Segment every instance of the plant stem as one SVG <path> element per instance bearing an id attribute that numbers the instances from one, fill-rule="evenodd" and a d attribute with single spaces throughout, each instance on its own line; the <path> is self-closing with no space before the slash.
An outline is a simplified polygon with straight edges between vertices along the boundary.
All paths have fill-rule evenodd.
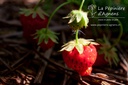
<path id="1" fill-rule="evenodd" d="M 82 10 L 83 5 L 85 1 L 86 0 L 82 0 L 79 10 Z"/>
<path id="2" fill-rule="evenodd" d="M 120 25 L 120 32 L 118 37 L 116 41 L 108 50 L 110 50 L 119 43 L 120 40 L 122 36 L 123 32 L 123 28 L 122 24 L 118 18 L 118 22 Z"/>
<path id="3" fill-rule="evenodd" d="M 76 40 L 76 44 L 78 44 L 78 36 L 79 30 L 77 28 L 75 36 Z"/>
<path id="4" fill-rule="evenodd" d="M 36 11 L 39 5 L 43 0 L 40 0 L 36 5 L 34 8 L 34 11 Z"/>
<path id="5" fill-rule="evenodd" d="M 48 28 L 51 20 L 54 15 L 59 9 L 65 5 L 70 4 L 68 3 L 72 3 L 68 1 L 69 2 L 65 2 L 58 6 L 53 12 L 49 18 L 49 20 L 47 24 L 47 27 L 45 28 Z"/>
<path id="6" fill-rule="evenodd" d="M 76 39 L 76 44 L 78 44 L 78 36 L 79 30 L 77 28 L 75 37 Z M 82 2 L 81 2 L 79 10 L 82 10 L 83 5 L 85 1 L 86 0 L 82 0 Z"/>

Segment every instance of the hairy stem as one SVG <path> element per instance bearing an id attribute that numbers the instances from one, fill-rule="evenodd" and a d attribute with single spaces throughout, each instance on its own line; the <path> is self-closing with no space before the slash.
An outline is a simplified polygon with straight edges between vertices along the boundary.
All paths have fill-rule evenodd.
<path id="1" fill-rule="evenodd" d="M 79 30 L 77 28 L 75 37 L 76 39 L 76 44 L 78 44 L 78 36 Z"/>
<path id="2" fill-rule="evenodd" d="M 85 1 L 86 0 L 82 0 L 79 10 L 82 10 L 83 5 Z"/>
<path id="3" fill-rule="evenodd" d="M 118 22 L 120 25 L 120 32 L 118 37 L 115 42 L 108 50 L 110 50 L 119 43 L 120 40 L 122 36 L 123 32 L 123 28 L 122 24 L 118 18 Z"/>
<path id="4" fill-rule="evenodd" d="M 49 20 L 46 28 L 48 28 L 51 20 L 54 15 L 59 9 L 65 5 L 70 4 L 68 3 L 72 3 L 68 1 L 69 2 L 65 2 L 58 6 L 53 12 L 49 18 Z"/>
<path id="5" fill-rule="evenodd" d="M 36 5 L 34 8 L 34 11 L 36 11 L 39 6 L 39 4 L 44 0 L 40 0 Z"/>

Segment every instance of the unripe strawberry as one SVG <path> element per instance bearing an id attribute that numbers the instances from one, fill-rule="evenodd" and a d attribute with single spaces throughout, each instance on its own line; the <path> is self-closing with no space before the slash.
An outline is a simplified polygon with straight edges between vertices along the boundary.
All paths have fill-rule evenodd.
<path id="1" fill-rule="evenodd" d="M 69 22 L 68 23 L 70 27 L 74 30 L 78 30 L 84 27 L 86 28 L 88 25 L 89 20 L 87 16 L 88 13 L 86 12 L 81 11 L 83 10 L 73 10 L 65 17 L 63 18 L 69 18 Z"/>
<path id="2" fill-rule="evenodd" d="M 62 46 L 63 48 L 59 51 L 62 51 L 62 54 L 64 61 L 69 68 L 71 68 L 79 73 L 81 76 L 90 75 L 91 71 L 91 68 L 88 72 L 87 69 L 88 71 L 89 67 L 93 67 L 91 66 L 93 65 L 95 61 L 97 56 L 97 52 L 96 49 L 93 44 L 97 45 L 98 44 L 94 42 L 90 42 L 94 40 L 86 40 L 81 38 L 79 39 L 78 40 L 79 43 L 77 45 L 76 40 L 72 41 L 69 42 Z"/>

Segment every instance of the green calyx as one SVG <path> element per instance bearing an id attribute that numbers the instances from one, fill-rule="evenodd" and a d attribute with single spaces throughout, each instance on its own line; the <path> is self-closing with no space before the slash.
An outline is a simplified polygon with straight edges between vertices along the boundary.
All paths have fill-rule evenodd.
<path id="1" fill-rule="evenodd" d="M 76 43 L 76 40 L 69 41 L 69 42 L 63 45 L 61 50 L 59 51 L 65 51 L 63 50 L 70 51 L 72 51 L 76 46 L 77 51 L 81 54 L 82 54 L 84 50 L 83 47 L 83 46 L 87 46 L 91 44 L 97 45 L 99 44 L 93 41 L 95 40 L 91 39 L 87 39 L 79 38 L 78 41 L 78 43 Z"/>
<path id="2" fill-rule="evenodd" d="M 81 11 L 83 10 L 73 10 L 65 17 L 63 18 L 69 18 L 69 23 L 68 21 L 69 27 L 70 25 L 72 29 L 76 30 L 80 29 L 84 27 L 86 28 L 88 25 L 89 20 L 87 16 L 88 13 L 86 12 Z"/>
<path id="3" fill-rule="evenodd" d="M 36 31 L 38 32 L 35 33 L 35 38 L 33 39 L 38 39 L 38 45 L 42 43 L 42 41 L 46 42 L 44 43 L 47 44 L 49 39 L 51 39 L 53 42 L 58 43 L 57 40 L 58 39 L 57 34 L 59 33 L 56 33 L 48 29 L 44 28 L 41 29 Z"/>
<path id="4" fill-rule="evenodd" d="M 27 8 L 20 9 L 20 14 L 25 14 L 23 15 L 28 16 L 32 15 L 32 18 L 36 18 L 37 14 L 41 17 L 40 18 L 44 20 L 46 15 L 47 16 L 49 15 L 43 11 L 39 6 L 36 10 L 31 8 L 32 9 L 25 9 Z M 45 15 L 45 16 L 44 17 L 44 15 Z"/>
<path id="5" fill-rule="evenodd" d="M 113 61 L 114 63 L 117 67 L 119 60 L 117 53 L 116 54 L 117 49 L 115 47 L 111 48 L 111 45 L 107 38 L 104 36 L 102 41 L 102 39 L 97 40 L 98 43 L 101 44 L 100 50 L 97 52 L 100 54 L 104 54 L 105 56 L 104 57 L 107 62 L 108 60 L 110 67 L 112 64 Z M 109 50 L 107 49 L 112 48 Z"/>

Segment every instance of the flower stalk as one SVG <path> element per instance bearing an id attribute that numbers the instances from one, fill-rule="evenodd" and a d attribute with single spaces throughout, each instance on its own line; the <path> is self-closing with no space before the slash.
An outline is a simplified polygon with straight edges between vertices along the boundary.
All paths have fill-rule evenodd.
<path id="1" fill-rule="evenodd" d="M 52 18 L 57 11 L 62 7 L 72 2 L 67 1 L 69 2 L 65 2 L 60 5 L 54 10 L 49 18 L 49 20 L 46 28 L 48 28 Z"/>
<path id="2" fill-rule="evenodd" d="M 76 44 L 80 43 L 78 42 L 78 38 L 79 30 L 77 28 L 76 33 L 76 37 L 75 35 L 76 40 Z M 84 3 L 85 1 L 86 0 L 82 0 L 79 10 L 81 11 Z"/>
<path id="3" fill-rule="evenodd" d="M 36 5 L 34 8 L 34 11 L 36 11 L 39 6 L 39 4 L 44 0 L 40 0 Z"/>
<path id="4" fill-rule="evenodd" d="M 85 1 L 86 0 L 82 0 L 79 10 L 82 10 L 83 5 Z"/>
<path id="5" fill-rule="evenodd" d="M 112 49 L 112 48 L 118 44 L 123 34 L 123 28 L 122 24 L 119 19 L 117 21 L 120 25 L 120 32 L 118 37 L 115 42 L 108 50 L 108 51 Z"/>
<path id="6" fill-rule="evenodd" d="M 76 37 L 75 35 L 76 40 L 76 44 L 78 44 L 78 38 L 79 30 L 77 28 L 76 33 Z"/>

